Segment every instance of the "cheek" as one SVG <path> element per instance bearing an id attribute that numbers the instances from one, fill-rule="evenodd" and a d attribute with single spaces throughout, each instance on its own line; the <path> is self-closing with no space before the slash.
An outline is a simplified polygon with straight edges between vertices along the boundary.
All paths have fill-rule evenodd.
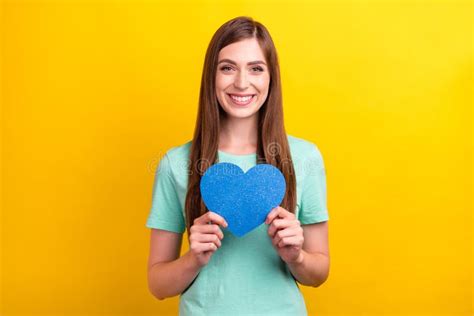
<path id="1" fill-rule="evenodd" d="M 264 77 L 262 76 L 254 81 L 254 84 L 262 93 L 269 89 L 269 84 L 270 82 L 268 77 Z"/>
<path id="2" fill-rule="evenodd" d="M 232 82 L 231 76 L 227 76 L 217 75 L 216 78 L 216 88 L 219 92 L 219 90 L 223 90 L 229 86 Z"/>

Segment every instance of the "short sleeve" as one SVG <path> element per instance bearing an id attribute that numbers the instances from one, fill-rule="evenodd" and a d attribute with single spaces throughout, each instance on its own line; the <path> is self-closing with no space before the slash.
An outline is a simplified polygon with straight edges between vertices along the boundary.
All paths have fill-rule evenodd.
<path id="1" fill-rule="evenodd" d="M 303 170 L 304 174 L 301 201 L 301 208 L 299 212 L 298 218 L 301 224 L 309 224 L 321 222 L 329 220 L 327 208 L 326 183 L 326 173 L 323 159 L 321 154 L 316 145 L 312 144 L 306 156 L 303 166 Z"/>
<path id="2" fill-rule="evenodd" d="M 185 223 L 175 184 L 171 170 L 170 159 L 166 153 L 160 161 L 155 173 L 154 183 L 152 193 L 152 203 L 150 212 L 146 223 L 146 227 L 151 228 L 161 229 L 178 233 L 183 233 L 185 230 Z"/>

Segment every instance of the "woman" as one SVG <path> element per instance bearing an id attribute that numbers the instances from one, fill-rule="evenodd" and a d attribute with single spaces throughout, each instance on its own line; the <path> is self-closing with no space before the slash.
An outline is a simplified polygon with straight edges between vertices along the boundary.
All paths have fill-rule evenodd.
<path id="1" fill-rule="evenodd" d="M 284 128 L 279 66 L 275 46 L 266 28 L 249 17 L 237 17 L 222 25 L 213 36 L 206 54 L 201 84 L 198 115 L 193 139 L 185 144 L 171 148 L 160 161 L 155 178 L 152 207 L 146 226 L 151 228 L 151 241 L 148 268 L 148 282 L 151 293 L 159 299 L 180 295 L 179 315 L 306 315 L 307 311 L 298 284 L 317 287 L 326 281 L 329 271 L 329 259 L 325 171 L 322 157 L 316 145 L 303 139 L 287 135 Z M 281 170 L 286 180 L 287 188 L 283 202 L 268 214 L 266 222 L 239 239 L 226 229 L 227 224 L 224 218 L 208 210 L 202 201 L 199 188 L 200 179 L 207 168 L 217 162 L 231 162 L 241 167 L 244 172 L 259 163 L 272 164 Z M 180 258 L 182 235 L 187 228 L 190 249 Z"/>

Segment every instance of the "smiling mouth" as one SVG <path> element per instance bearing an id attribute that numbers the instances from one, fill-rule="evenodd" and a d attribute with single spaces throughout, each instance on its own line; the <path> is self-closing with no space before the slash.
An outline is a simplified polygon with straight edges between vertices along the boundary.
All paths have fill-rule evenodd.
<path id="1" fill-rule="evenodd" d="M 244 106 L 249 104 L 255 100 L 256 94 L 251 94 L 244 96 L 240 96 L 229 94 L 227 94 L 227 95 L 232 102 L 233 103 L 237 105 Z"/>

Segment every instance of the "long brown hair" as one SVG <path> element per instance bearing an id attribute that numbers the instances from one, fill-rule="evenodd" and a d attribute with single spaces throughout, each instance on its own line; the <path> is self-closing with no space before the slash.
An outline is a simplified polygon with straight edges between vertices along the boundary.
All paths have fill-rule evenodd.
<path id="1" fill-rule="evenodd" d="M 296 183 L 295 174 L 286 133 L 284 126 L 280 72 L 277 54 L 273 41 L 267 29 L 260 23 L 250 17 L 240 16 L 225 23 L 215 32 L 208 46 L 205 58 L 201 82 L 198 113 L 192 142 L 190 150 L 187 193 L 185 202 L 186 224 L 189 236 L 191 227 L 196 219 L 208 211 L 202 200 L 200 192 L 200 179 L 208 167 L 217 162 L 220 123 L 225 113 L 218 102 L 215 89 L 215 84 L 219 50 L 228 45 L 245 39 L 256 38 L 265 56 L 270 74 L 269 92 L 266 100 L 259 110 L 258 119 L 257 163 L 267 163 L 279 168 L 286 180 L 286 193 L 280 206 L 294 213 L 296 206 Z"/>

